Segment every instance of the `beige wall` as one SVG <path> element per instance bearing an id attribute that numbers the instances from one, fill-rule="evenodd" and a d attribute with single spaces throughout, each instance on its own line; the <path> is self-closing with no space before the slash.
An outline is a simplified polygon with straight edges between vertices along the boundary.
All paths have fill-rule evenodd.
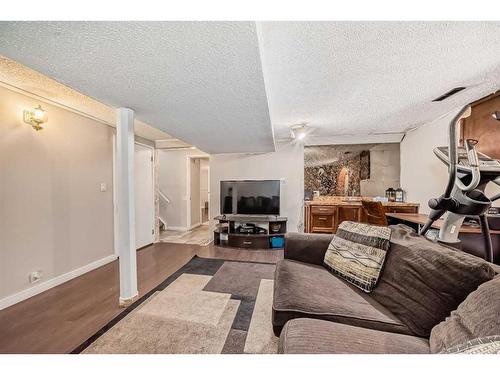
<path id="1" fill-rule="evenodd" d="M 113 249 L 112 139 L 114 129 L 60 108 L 46 104 L 12 91 L 0 87 L 0 299 L 19 292 L 112 255 Z M 34 108 L 39 103 L 48 111 L 49 120 L 44 130 L 37 132 L 22 121 L 22 110 Z M 31 285 L 28 281 L 29 274 L 36 270 L 43 270 L 43 278 L 39 283 Z M 100 183 L 107 183 L 107 192 L 100 192 Z"/>
<path id="2" fill-rule="evenodd" d="M 433 150 L 435 147 L 448 145 L 448 127 L 450 122 L 460 109 L 458 108 L 445 116 L 422 126 L 408 133 L 403 140 L 400 147 L 401 153 L 401 184 L 406 193 L 408 201 L 420 203 L 420 213 L 429 213 L 428 200 L 443 194 L 448 180 L 448 174 L 447 167 L 434 155 Z M 500 188 L 493 186 L 489 186 L 486 191 L 486 195 L 490 196 L 500 191 Z M 499 205 L 500 201 L 493 204 Z"/>
<path id="3" fill-rule="evenodd" d="M 281 187 L 280 214 L 288 217 L 288 224 L 287 228 L 289 232 L 303 231 L 303 206 L 304 184 L 304 158 L 303 145 L 291 142 L 276 144 L 276 152 L 257 154 L 219 154 L 210 156 L 210 209 L 212 218 L 220 213 L 220 180 L 266 179 L 282 179 Z"/>

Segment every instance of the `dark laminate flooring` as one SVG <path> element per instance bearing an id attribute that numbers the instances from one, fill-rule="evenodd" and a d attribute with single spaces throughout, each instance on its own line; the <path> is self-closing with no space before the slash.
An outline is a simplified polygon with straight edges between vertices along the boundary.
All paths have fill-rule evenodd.
<path id="1" fill-rule="evenodd" d="M 69 353 L 104 326 L 122 311 L 118 306 L 119 286 L 118 261 L 115 261 L 6 309 L 0 311 L 0 353 Z M 216 247 L 212 245 L 202 247 L 195 245 L 158 243 L 138 251 L 137 261 L 139 296 L 144 295 L 184 265 L 195 255 L 201 257 L 256 262 L 274 263 L 283 257 L 283 250 L 246 250 Z"/>

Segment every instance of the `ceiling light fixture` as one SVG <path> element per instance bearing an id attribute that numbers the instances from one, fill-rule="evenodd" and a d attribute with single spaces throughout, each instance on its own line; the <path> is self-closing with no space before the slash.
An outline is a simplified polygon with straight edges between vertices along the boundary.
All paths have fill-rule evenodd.
<path id="1" fill-rule="evenodd" d="M 291 135 L 292 139 L 295 139 L 301 141 L 306 137 L 307 133 L 307 124 L 303 123 L 301 124 L 295 125 L 290 128 Z"/>
<path id="2" fill-rule="evenodd" d="M 39 106 L 32 110 L 24 110 L 23 113 L 23 118 L 24 122 L 32 126 L 33 128 L 34 129 L 38 131 L 43 129 L 42 124 L 48 121 L 48 116 L 46 111 L 44 111 L 40 104 Z"/>

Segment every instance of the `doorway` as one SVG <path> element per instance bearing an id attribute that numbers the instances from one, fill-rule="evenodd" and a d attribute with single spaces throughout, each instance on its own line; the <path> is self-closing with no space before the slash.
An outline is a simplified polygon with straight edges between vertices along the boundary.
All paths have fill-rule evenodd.
<path id="1" fill-rule="evenodd" d="M 187 195 L 188 199 L 188 223 L 190 230 L 202 225 L 208 226 L 209 222 L 210 208 L 210 184 L 209 177 L 210 173 L 209 158 L 205 157 L 194 157 L 190 156 L 188 159 L 188 181 L 187 185 L 188 189 Z"/>
<path id="2" fill-rule="evenodd" d="M 159 234 L 160 242 L 191 244 L 206 246 L 212 241 L 213 237 L 209 232 L 210 204 L 209 177 L 210 173 L 208 156 L 194 155 L 188 151 L 169 151 L 159 155 L 160 170 L 159 175 L 160 187 L 168 198 L 167 213 L 164 215 L 168 224 Z M 160 202 L 160 214 L 162 211 L 162 202 Z"/>
<path id="3" fill-rule="evenodd" d="M 209 161 L 209 157 L 192 156 L 187 156 L 186 175 L 186 221 L 187 227 L 183 230 L 170 230 L 168 229 L 160 234 L 160 241 L 165 242 L 191 244 L 206 246 L 212 241 L 212 237 L 209 232 L 210 203 Z"/>
<path id="4" fill-rule="evenodd" d="M 202 225 L 209 225 L 209 206 L 210 202 L 209 195 L 209 158 L 200 159 L 200 199 L 201 221 Z"/>

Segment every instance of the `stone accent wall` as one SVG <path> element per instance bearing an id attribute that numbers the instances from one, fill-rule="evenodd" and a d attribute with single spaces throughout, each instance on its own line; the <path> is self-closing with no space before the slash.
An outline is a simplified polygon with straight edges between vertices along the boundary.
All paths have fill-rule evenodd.
<path id="1" fill-rule="evenodd" d="M 319 191 L 321 195 L 335 195 L 366 196 L 383 195 L 387 187 L 399 188 L 399 175 L 400 171 L 399 160 L 399 144 L 366 144 L 364 145 L 340 145 L 310 146 L 304 148 L 304 184 L 305 190 Z"/>

